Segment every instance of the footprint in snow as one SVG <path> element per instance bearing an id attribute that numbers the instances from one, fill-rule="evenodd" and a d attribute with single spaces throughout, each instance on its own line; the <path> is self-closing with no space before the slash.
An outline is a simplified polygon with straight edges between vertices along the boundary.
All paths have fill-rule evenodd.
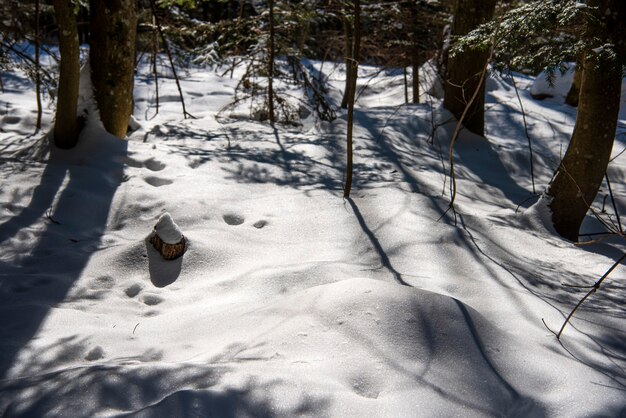
<path id="1" fill-rule="evenodd" d="M 172 184 L 173 182 L 172 180 L 168 179 L 151 176 L 149 176 L 144 179 L 147 183 L 154 187 L 159 187 Z"/>
<path id="2" fill-rule="evenodd" d="M 254 227 L 258 229 L 264 228 L 268 223 L 268 221 L 264 220 L 259 220 L 253 224 L 253 228 Z"/>
<path id="3" fill-rule="evenodd" d="M 20 122 L 20 117 L 16 116 L 5 116 L 3 119 L 3 123 L 8 124 L 16 124 Z"/>
<path id="4" fill-rule="evenodd" d="M 163 170 L 166 166 L 164 163 L 154 159 L 147 159 L 144 164 L 147 169 L 151 171 L 159 171 Z"/>
<path id="5" fill-rule="evenodd" d="M 125 289 L 125 293 L 129 298 L 133 298 L 138 295 L 141 291 L 143 287 L 139 284 L 134 284 Z"/>
<path id="6" fill-rule="evenodd" d="M 245 219 L 243 216 L 237 214 L 231 213 L 227 213 L 229 214 L 225 214 L 222 216 L 224 221 L 229 225 L 235 226 L 236 225 L 240 225 L 244 223 Z"/>
<path id="7" fill-rule="evenodd" d="M 159 304 L 164 301 L 163 300 L 162 298 L 156 295 L 145 295 L 143 298 L 143 303 L 146 305 L 150 306 L 154 306 Z"/>
<path id="8" fill-rule="evenodd" d="M 104 357 L 104 351 L 101 346 L 97 346 L 92 349 L 85 355 L 84 359 L 88 361 L 93 361 L 101 359 Z"/>

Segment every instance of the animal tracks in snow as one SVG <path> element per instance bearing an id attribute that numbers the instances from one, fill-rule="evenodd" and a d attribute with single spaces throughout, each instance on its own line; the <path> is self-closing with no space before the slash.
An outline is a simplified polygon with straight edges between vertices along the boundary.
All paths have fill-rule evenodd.
<path id="1" fill-rule="evenodd" d="M 172 180 L 153 176 L 149 176 L 144 179 L 149 185 L 156 187 L 159 187 L 172 184 L 173 182 Z"/>
<path id="2" fill-rule="evenodd" d="M 234 226 L 243 224 L 245 222 L 245 218 L 243 216 L 233 213 L 227 213 L 222 216 L 223 220 L 229 225 Z"/>
<path id="3" fill-rule="evenodd" d="M 143 161 L 138 160 L 131 157 L 124 157 L 123 162 L 128 166 L 134 168 L 145 168 L 149 170 L 154 172 L 161 171 L 166 168 L 166 164 L 160 161 L 153 158 L 148 159 Z"/>
<path id="4" fill-rule="evenodd" d="M 129 298 L 133 298 L 137 296 L 141 291 L 142 290 L 142 286 L 140 284 L 136 283 L 126 288 L 124 292 Z"/>
<path id="5" fill-rule="evenodd" d="M 148 159 L 143 161 L 135 159 L 131 157 L 125 157 L 122 162 L 131 168 L 140 169 L 146 169 L 150 172 L 158 172 L 163 170 L 167 167 L 165 163 L 153 158 Z M 152 175 L 148 175 L 143 178 L 145 182 L 154 187 L 159 187 L 172 184 L 172 180 Z M 128 181 L 132 176 L 126 175 L 122 181 Z"/>
<path id="6" fill-rule="evenodd" d="M 151 171 L 160 171 L 164 169 L 165 169 L 166 165 L 162 162 L 159 161 L 152 158 L 145 161 L 144 164 L 145 168 L 146 168 Z"/>
<path id="7" fill-rule="evenodd" d="M 230 212 L 232 213 L 227 213 L 221 216 L 226 224 L 233 226 L 242 225 L 245 221 L 245 217 L 241 215 Z M 268 225 L 268 221 L 261 219 L 252 224 L 253 227 L 257 229 L 261 229 Z"/>
<path id="8" fill-rule="evenodd" d="M 264 220 L 259 220 L 253 224 L 253 228 L 254 227 L 258 229 L 264 228 L 267 224 L 268 226 L 268 221 Z"/>
<path id="9" fill-rule="evenodd" d="M 152 294 L 146 294 L 148 295 L 144 295 L 143 300 L 142 300 L 144 304 L 150 306 L 154 306 L 159 304 L 164 301 L 162 297 Z"/>

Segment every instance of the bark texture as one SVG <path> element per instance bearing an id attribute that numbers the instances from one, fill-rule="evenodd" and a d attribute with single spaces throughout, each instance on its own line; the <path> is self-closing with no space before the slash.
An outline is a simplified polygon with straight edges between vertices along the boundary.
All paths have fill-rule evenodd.
<path id="1" fill-rule="evenodd" d="M 352 69 L 351 60 L 353 44 L 353 29 L 351 24 L 348 18 L 344 16 L 343 23 L 344 29 L 345 53 L 345 57 L 346 75 L 344 91 L 341 104 L 341 108 L 347 109 L 350 92 L 349 93 L 352 77 L 351 73 Z"/>
<path id="2" fill-rule="evenodd" d="M 53 133 L 55 145 L 60 148 L 66 149 L 74 147 L 77 142 L 80 129 L 77 114 L 77 107 L 79 91 L 80 70 L 79 53 L 79 41 L 76 18 L 73 12 L 73 6 L 71 0 L 54 0 L 55 17 L 58 25 L 60 57 L 60 66 L 56 113 Z"/>
<path id="3" fill-rule="evenodd" d="M 470 98 L 478 87 L 481 90 L 468 112 L 463 125 L 471 131 L 479 135 L 484 135 L 484 82 L 480 84 L 480 75 L 489 55 L 489 50 L 476 48 L 468 48 L 465 52 L 448 56 L 445 88 L 444 107 L 450 111 L 458 118 L 463 112 Z M 479 25 L 488 21 L 493 17 L 496 0 L 455 0 L 454 17 L 451 36 L 456 37 L 465 35 Z"/>
<path id="4" fill-rule="evenodd" d="M 569 106 L 577 107 L 578 105 L 580 91 L 580 87 L 582 79 L 582 74 L 583 70 L 582 65 L 583 65 L 581 60 L 578 60 L 574 75 L 573 81 L 571 86 L 566 97 L 565 101 Z"/>
<path id="5" fill-rule="evenodd" d="M 128 128 L 128 122 L 133 109 L 133 88 L 135 61 L 135 44 L 137 20 L 134 0 L 90 0 L 90 12 L 91 44 L 90 55 L 93 87 L 102 122 L 107 131 L 120 138 L 124 138 Z"/>
<path id="6" fill-rule="evenodd" d="M 348 68 L 350 68 L 349 75 L 349 82 L 347 88 L 347 104 L 348 108 L 347 119 L 347 150 L 346 173 L 346 181 L 344 187 L 344 198 L 350 197 L 353 175 L 353 135 L 354 109 L 356 90 L 358 75 L 358 66 L 360 53 L 361 23 L 360 15 L 361 9 L 360 0 L 353 0 L 354 27 L 353 28 L 353 41 L 351 49 L 351 57 Z"/>
<path id="7" fill-rule="evenodd" d="M 269 39 L 268 74 L 268 107 L 269 121 L 272 126 L 275 124 L 274 93 L 273 83 L 274 75 L 275 44 L 274 14 L 274 0 L 269 0 Z"/>
<path id="8" fill-rule="evenodd" d="M 169 260 L 173 260 L 180 257 L 184 254 L 186 247 L 186 242 L 184 237 L 182 237 L 179 243 L 173 244 L 169 244 L 163 241 L 154 230 L 150 240 L 150 242 L 157 251 L 161 254 L 164 259 Z"/>
<path id="9" fill-rule="evenodd" d="M 619 109 L 622 74 L 621 66 L 624 61 L 624 21 L 626 21 L 626 3 L 621 0 L 590 0 L 588 4 L 594 8 L 594 17 L 588 21 L 584 37 L 592 45 L 614 44 L 618 57 L 617 61 L 604 51 L 590 50 L 585 54 L 580 90 L 577 119 L 569 146 L 553 181 L 547 191 L 547 195 L 552 198 L 550 205 L 552 212 L 552 218 L 556 231 L 563 237 L 577 242 L 580 227 L 587 211 L 595 198 L 607 168 L 615 136 Z"/>

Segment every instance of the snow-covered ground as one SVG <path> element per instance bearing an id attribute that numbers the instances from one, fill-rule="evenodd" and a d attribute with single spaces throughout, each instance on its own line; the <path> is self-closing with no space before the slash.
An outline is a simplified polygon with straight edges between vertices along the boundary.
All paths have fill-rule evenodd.
<path id="1" fill-rule="evenodd" d="M 20 73 L 2 74 L 5 89 L 0 99 L 0 416 L 48 416 L 231 417 L 259 416 L 400 417 L 469 416 L 565 417 L 618 416 L 626 415 L 626 269 L 620 265 L 577 313 L 559 343 L 543 323 L 555 331 L 586 290 L 562 285 L 591 285 L 620 257 L 626 246 L 616 239 L 581 247 L 559 238 L 546 223 L 550 215 L 534 203 L 528 145 L 517 97 L 511 79 L 491 77 L 487 91 L 487 141 L 464 132 L 456 146 L 457 223 L 451 213 L 442 217 L 449 203 L 448 146 L 454 123 L 438 99 L 422 94 L 423 105 L 404 105 L 403 74 L 363 66 L 355 129 L 355 185 L 351 199 L 342 199 L 345 145 L 345 112 L 333 123 L 305 120 L 302 126 L 276 126 L 227 116 L 237 78 L 207 69 L 192 69 L 181 78 L 188 112 L 197 117 L 184 119 L 173 79 L 160 79 L 160 109 L 156 114 L 154 82 L 146 65 L 138 71 L 135 95 L 137 130 L 125 141 L 116 140 L 90 119 L 75 150 L 54 149 L 34 130 L 35 104 L 33 87 Z M 536 193 L 543 191 L 567 146 L 577 111 L 555 100 L 542 102 L 531 99 L 532 77 L 516 76 L 533 150 Z M 184 257 L 165 262 L 147 240 L 160 216 L 168 211 L 189 244 Z M 626 147 L 626 116 L 623 111 L 609 173 L 619 210 L 626 213 L 626 157 L 619 153 Z M 309 63 L 329 79 L 331 100 L 340 102 L 343 70 L 330 64 Z M 54 110 L 51 104 L 44 113 L 44 131 L 50 129 Z M 602 232 L 601 225 L 590 217 L 584 226 L 588 232 Z M 607 191 L 604 185 L 595 205 L 600 209 Z"/>

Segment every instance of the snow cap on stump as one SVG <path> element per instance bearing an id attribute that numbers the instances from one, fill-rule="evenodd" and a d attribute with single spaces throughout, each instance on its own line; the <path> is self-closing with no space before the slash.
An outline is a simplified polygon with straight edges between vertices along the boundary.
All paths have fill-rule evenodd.
<path id="1" fill-rule="evenodd" d="M 173 220 L 170 214 L 167 212 L 161 215 L 153 231 L 150 241 L 154 247 L 165 259 L 172 260 L 182 256 L 185 250 L 185 239 L 180 229 Z"/>

